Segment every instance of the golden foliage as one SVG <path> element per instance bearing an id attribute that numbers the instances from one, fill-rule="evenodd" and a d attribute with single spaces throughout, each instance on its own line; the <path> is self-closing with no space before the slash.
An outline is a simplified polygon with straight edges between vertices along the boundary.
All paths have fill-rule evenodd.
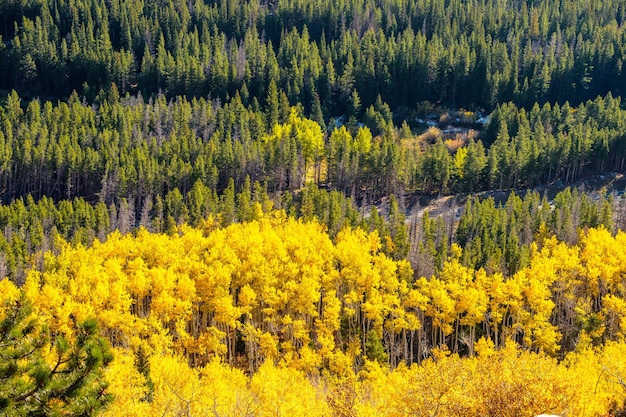
<path id="1" fill-rule="evenodd" d="M 43 270 L 30 270 L 22 290 L 32 300 L 36 314 L 54 331 L 71 337 L 75 322 L 94 316 L 115 348 L 116 359 L 107 371 L 108 389 L 117 398 L 104 415 L 329 416 L 531 416 L 547 412 L 571 416 L 603 416 L 622 408 L 626 399 L 626 306 L 624 296 L 626 269 L 625 234 L 592 229 L 582 235 L 579 246 L 569 247 L 552 239 L 544 240 L 541 250 L 534 248 L 530 265 L 509 278 L 462 266 L 457 255 L 445 262 L 440 275 L 415 280 L 406 261 L 394 261 L 380 253 L 381 243 L 377 233 L 343 229 L 333 242 L 319 224 L 300 222 L 277 212 L 254 221 L 220 228 L 192 229 L 184 225 L 173 237 L 140 230 L 133 235 L 113 234 L 89 248 L 62 243 L 59 254 L 45 253 Z M 0 282 L 2 299 L 17 299 L 21 290 L 6 280 Z M 563 342 L 576 349 L 559 362 L 554 358 Z M 150 370 L 141 369 L 135 354 L 140 350 L 146 351 Z"/>

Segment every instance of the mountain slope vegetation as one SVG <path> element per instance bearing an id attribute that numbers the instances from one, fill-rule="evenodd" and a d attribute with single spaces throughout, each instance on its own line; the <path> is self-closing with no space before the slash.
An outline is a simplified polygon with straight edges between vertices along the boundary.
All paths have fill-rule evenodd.
<path id="1" fill-rule="evenodd" d="M 0 5 L 0 295 L 0 386 L 0 408 L 11 415 L 405 416 L 533 416 L 544 413 L 571 416 L 615 416 L 625 413 L 626 306 L 624 290 L 626 207 L 622 186 L 626 155 L 626 7 L 623 1 L 541 0 L 245 0 L 4 0 Z M 612 188 L 573 187 L 591 178 L 606 179 Z M 418 205 L 435 198 L 450 202 L 434 212 Z"/>

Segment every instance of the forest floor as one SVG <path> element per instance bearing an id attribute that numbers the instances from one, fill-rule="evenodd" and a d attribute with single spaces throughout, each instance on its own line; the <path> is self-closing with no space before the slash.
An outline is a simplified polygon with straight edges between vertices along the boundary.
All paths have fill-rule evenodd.
<path id="1" fill-rule="evenodd" d="M 568 187 L 576 188 L 587 193 L 594 193 L 605 189 L 607 193 L 614 193 L 614 197 L 626 198 L 626 174 L 614 172 L 589 176 L 574 183 L 566 184 L 561 181 L 556 181 L 550 184 L 529 188 L 524 188 L 487 191 L 470 194 L 469 193 L 443 196 L 417 193 L 409 193 L 404 196 L 404 205 L 406 209 L 407 220 L 421 218 L 426 210 L 432 218 L 443 216 L 452 220 L 457 221 L 461 217 L 467 198 L 473 196 L 483 200 L 492 197 L 497 204 L 504 204 L 509 196 L 513 192 L 523 197 L 530 190 L 546 196 L 549 201 L 553 200 L 556 195 Z"/>

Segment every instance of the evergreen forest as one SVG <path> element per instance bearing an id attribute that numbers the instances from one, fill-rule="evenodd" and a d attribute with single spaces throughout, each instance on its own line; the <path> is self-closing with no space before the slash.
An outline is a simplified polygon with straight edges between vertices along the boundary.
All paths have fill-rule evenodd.
<path id="1" fill-rule="evenodd" d="M 621 0 L 0 0 L 0 416 L 114 416 L 319 417 L 417 416 L 534 417 L 538 415 L 617 417 L 626 414 L 626 102 L 626 3 Z"/>

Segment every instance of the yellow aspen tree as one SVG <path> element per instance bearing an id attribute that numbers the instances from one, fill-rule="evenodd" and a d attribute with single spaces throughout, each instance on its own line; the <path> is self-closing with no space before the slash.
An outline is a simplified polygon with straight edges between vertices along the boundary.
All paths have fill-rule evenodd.
<path id="1" fill-rule="evenodd" d="M 487 312 L 489 300 L 487 295 L 483 290 L 483 285 L 486 275 L 485 271 L 481 269 L 475 272 L 475 277 L 461 293 L 457 294 L 457 309 L 462 315 L 460 319 L 460 325 L 468 327 L 468 335 L 463 342 L 467 345 L 469 357 L 474 355 L 474 344 L 476 340 L 476 329 L 485 319 L 485 315 Z"/>
<path id="2" fill-rule="evenodd" d="M 488 331 L 488 337 L 492 339 L 497 349 L 502 343 L 503 338 L 501 334 L 505 331 L 502 327 L 503 322 L 509 310 L 509 292 L 505 283 L 502 273 L 496 273 L 488 276 L 484 283 L 489 299 L 488 313 L 486 327 Z"/>
<path id="3" fill-rule="evenodd" d="M 126 416 L 139 417 L 149 415 L 151 411 L 150 403 L 144 400 L 149 391 L 146 385 L 146 378 L 135 368 L 133 356 L 125 349 L 115 349 L 113 352 L 115 360 L 108 367 L 105 372 L 105 376 L 108 383 L 107 391 L 114 396 L 114 400 L 107 408 L 102 415 L 104 417 L 111 417 Z"/>
<path id="4" fill-rule="evenodd" d="M 329 411 L 322 395 L 300 371 L 286 367 L 275 367 L 271 361 L 266 361 L 250 380 L 250 390 L 257 399 L 258 403 L 257 414 L 264 417 L 278 417 L 282 416 L 305 417 L 320 417 L 328 415 Z"/>
<path id="5" fill-rule="evenodd" d="M 231 367 L 221 362 L 217 359 L 213 359 L 198 371 L 204 395 L 202 402 L 203 406 L 200 413 L 222 417 L 250 417 L 254 416 L 258 406 L 257 399 L 248 388 L 248 384 L 249 380 L 242 371 Z"/>
<path id="6" fill-rule="evenodd" d="M 455 301 L 449 291 L 449 287 L 445 282 L 434 276 L 429 280 L 422 278 L 416 282 L 416 286 L 428 299 L 425 314 L 432 319 L 433 332 L 431 338 L 434 346 L 446 344 L 446 339 L 453 331 L 456 318 Z"/>

